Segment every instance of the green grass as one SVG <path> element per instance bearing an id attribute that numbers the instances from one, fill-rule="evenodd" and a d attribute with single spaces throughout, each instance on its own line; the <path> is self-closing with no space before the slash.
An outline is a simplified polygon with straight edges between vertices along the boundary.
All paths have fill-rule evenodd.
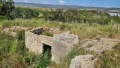
<path id="1" fill-rule="evenodd" d="M 34 19 L 30 20 L 24 19 L 17 19 L 13 20 L 4 20 L 0 22 L 0 24 L 4 26 L 4 27 L 19 26 L 17 25 L 26 27 L 30 28 L 41 27 L 47 27 L 60 28 L 62 30 L 67 30 L 72 31 L 70 32 L 78 35 L 80 39 L 91 38 L 98 36 L 96 35 L 101 35 L 103 37 L 118 38 L 120 38 L 120 24 L 119 24 L 115 22 L 113 22 L 115 23 L 111 22 L 107 25 L 102 25 L 94 23 L 90 24 L 86 23 L 67 23 L 56 21 L 46 21 L 42 19 Z"/>
<path id="2" fill-rule="evenodd" d="M 44 29 L 43 33 L 41 34 L 48 36 L 53 37 L 53 33 L 48 30 L 49 29 Z"/>
<path id="3" fill-rule="evenodd" d="M 18 35 L 17 37 L 13 37 L 5 35 L 1 33 L 0 34 L 0 68 L 29 68 L 27 67 L 34 68 L 46 68 L 46 66 L 50 65 L 51 61 L 50 56 L 51 58 L 50 51 L 45 52 L 45 54 L 43 55 L 36 55 L 28 51 L 28 50 L 25 46 L 25 31 L 20 31 L 19 33 L 18 31 Z"/>
<path id="4" fill-rule="evenodd" d="M 78 35 L 80 40 L 87 38 L 93 38 L 97 36 L 97 35 L 101 35 L 101 37 L 113 38 L 120 39 L 120 24 L 117 24 L 119 23 L 113 21 L 109 22 L 110 23 L 106 25 L 102 25 L 94 23 L 90 24 L 86 23 L 68 23 L 56 21 L 46 21 L 42 19 L 34 19 L 30 20 L 24 19 L 17 19 L 13 20 L 4 20 L 0 21 L 0 25 L 4 26 L 5 27 L 19 26 L 23 26 L 29 28 L 41 27 L 60 28 L 60 30 L 64 31 L 68 31 L 68 30 L 72 33 Z M 40 65 L 38 64 L 42 64 L 42 60 L 37 57 L 42 57 L 40 56 L 36 56 L 28 51 L 25 47 L 24 39 L 24 35 L 23 32 L 21 33 L 19 33 L 18 37 L 14 38 L 1 34 L 0 35 L 1 39 L 0 37 L 0 63 L 1 64 L 9 63 L 14 65 L 10 65 L 8 64 L 8 66 L 20 66 L 25 68 L 28 67 L 32 67 L 34 63 Z M 120 56 L 115 57 L 117 56 L 114 55 L 118 55 L 120 54 L 119 43 L 118 47 L 117 44 L 114 51 L 107 51 L 102 54 L 104 55 L 99 57 L 101 61 L 96 62 L 96 68 L 119 68 L 120 64 L 119 62 Z M 79 48 L 80 45 L 76 45 L 71 52 L 64 58 L 63 59 L 60 64 L 56 65 L 58 64 L 53 63 L 50 65 L 54 68 L 68 68 L 72 58 L 73 58 L 78 55 L 90 54 L 94 54 L 94 52 L 87 52 L 83 49 Z M 52 34 L 47 32 L 46 31 L 45 35 L 52 36 Z M 45 59 L 43 62 L 47 62 Z M 1 31 L 2 31 L 1 27 L 0 30 Z M 12 61 L 10 60 L 14 61 L 15 62 L 11 62 Z M 11 61 L 9 62 L 7 61 Z M 0 66 L 1 67 L 2 67 L 1 65 Z M 37 60 L 39 61 L 36 61 Z"/>

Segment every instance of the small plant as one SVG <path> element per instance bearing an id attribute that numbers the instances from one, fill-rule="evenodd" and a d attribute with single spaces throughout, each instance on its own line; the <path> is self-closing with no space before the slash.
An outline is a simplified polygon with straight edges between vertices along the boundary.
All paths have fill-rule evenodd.
<path id="1" fill-rule="evenodd" d="M 53 37 L 53 34 L 48 31 L 46 31 L 45 34 L 47 36 Z"/>
<path id="2" fill-rule="evenodd" d="M 94 45 L 91 44 L 87 45 L 87 48 L 89 48 L 93 46 Z"/>
<path id="3" fill-rule="evenodd" d="M 60 30 L 64 30 L 66 27 L 67 26 L 63 24 L 60 26 Z"/>
<path id="4" fill-rule="evenodd" d="M 21 30 L 23 31 L 18 32 L 18 40 L 24 40 L 25 38 L 25 30 Z"/>
<path id="5" fill-rule="evenodd" d="M 98 41 L 102 39 L 99 37 L 94 38 Z"/>
<path id="6" fill-rule="evenodd" d="M 35 68 L 45 68 L 51 64 L 51 52 L 48 48 L 47 51 L 41 56 L 36 59 L 37 62 L 36 63 Z"/>
<path id="7" fill-rule="evenodd" d="M 49 32 L 49 30 L 44 30 L 42 34 L 48 36 L 53 37 L 53 33 Z"/>

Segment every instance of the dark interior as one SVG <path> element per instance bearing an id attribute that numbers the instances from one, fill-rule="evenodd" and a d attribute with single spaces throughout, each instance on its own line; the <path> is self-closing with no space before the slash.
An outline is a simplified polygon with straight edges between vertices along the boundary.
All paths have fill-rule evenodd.
<path id="1" fill-rule="evenodd" d="M 32 33 L 39 35 L 43 32 L 43 28 L 39 28 L 37 29 L 32 31 Z"/>
<path id="2" fill-rule="evenodd" d="M 44 44 L 43 45 L 43 54 L 45 54 L 48 50 L 51 54 L 51 46 Z"/>

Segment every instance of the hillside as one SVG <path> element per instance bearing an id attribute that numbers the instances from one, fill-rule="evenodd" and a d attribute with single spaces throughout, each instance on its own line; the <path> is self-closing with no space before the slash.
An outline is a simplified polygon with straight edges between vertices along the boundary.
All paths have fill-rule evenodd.
<path id="1" fill-rule="evenodd" d="M 120 68 L 120 15 L 119 17 L 120 8 L 115 8 L 95 7 L 88 7 L 72 5 L 59 5 L 45 4 L 23 3 L 15 3 L 15 6 L 13 0 L 1 0 L 0 3 L 0 68 Z M 115 15 L 111 15 L 108 13 L 116 13 Z M 70 8 L 74 8 L 75 9 L 70 9 Z"/>
<path id="2" fill-rule="evenodd" d="M 61 5 L 47 4 L 43 4 L 29 3 L 17 2 L 16 1 L 15 6 L 22 6 L 27 7 L 40 8 L 38 7 L 45 8 L 56 8 L 67 9 L 71 8 L 78 9 L 86 9 L 91 10 L 89 9 L 93 10 L 94 10 L 94 9 L 107 11 L 112 10 L 116 10 L 120 12 L 120 8 L 116 8 L 112 7 L 113 8 L 100 7 L 87 7 L 74 5 Z"/>

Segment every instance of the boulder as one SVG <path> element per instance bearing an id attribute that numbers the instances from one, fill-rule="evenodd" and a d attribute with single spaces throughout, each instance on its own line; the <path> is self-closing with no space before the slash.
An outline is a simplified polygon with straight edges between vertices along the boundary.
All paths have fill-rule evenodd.
<path id="1" fill-rule="evenodd" d="M 4 28 L 2 27 L 4 26 L 0 25 L 0 29 Z"/>
<path id="2" fill-rule="evenodd" d="M 26 27 L 18 26 L 14 26 L 9 29 L 13 32 L 23 31 L 21 30 L 27 30 L 27 28 Z"/>
<path id="3" fill-rule="evenodd" d="M 1 32 L 4 33 L 7 35 L 9 35 L 10 31 L 10 28 L 6 28 Z"/>
<path id="4" fill-rule="evenodd" d="M 16 26 L 12 26 L 14 27 L 2 29 L 4 30 L 1 32 L 7 35 L 9 35 L 13 37 L 17 36 L 17 32 L 24 30 L 28 30 L 27 29 L 26 27 Z"/>
<path id="5" fill-rule="evenodd" d="M 94 62 L 98 60 L 97 59 L 95 56 L 91 55 L 79 55 L 81 56 L 77 56 L 71 60 L 70 67 L 68 68 L 94 68 Z"/>
<path id="6" fill-rule="evenodd" d="M 15 37 L 17 36 L 17 33 L 16 32 L 12 32 L 11 31 L 10 36 Z"/>
<path id="7" fill-rule="evenodd" d="M 106 50 L 112 50 L 112 48 L 120 42 L 120 40 L 118 39 L 102 38 L 99 38 L 95 39 L 86 39 L 82 40 L 82 45 L 81 46 L 87 50 L 93 51 L 99 53 L 101 53 Z"/>

